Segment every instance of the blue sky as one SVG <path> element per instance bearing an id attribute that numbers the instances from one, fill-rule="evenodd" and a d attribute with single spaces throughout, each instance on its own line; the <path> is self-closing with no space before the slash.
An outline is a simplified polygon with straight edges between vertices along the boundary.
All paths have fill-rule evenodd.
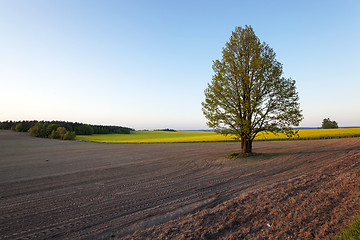
<path id="1" fill-rule="evenodd" d="M 360 86 L 359 68 L 360 44 L 360 1 L 232 1 L 79 1 L 4 1 L 0 1 L 0 120 L 56 120 L 75 121 L 96 124 L 129 126 L 138 129 L 170 128 L 181 129 L 207 129 L 206 122 L 201 110 L 201 103 L 204 99 L 204 91 L 212 76 L 212 61 L 221 58 L 221 51 L 236 26 L 252 25 L 259 39 L 269 44 L 277 54 L 277 58 L 283 65 L 285 77 L 296 79 L 304 119 L 300 126 L 307 127 L 319 127 L 323 118 L 329 117 L 341 126 L 360 126 L 359 94 Z"/>

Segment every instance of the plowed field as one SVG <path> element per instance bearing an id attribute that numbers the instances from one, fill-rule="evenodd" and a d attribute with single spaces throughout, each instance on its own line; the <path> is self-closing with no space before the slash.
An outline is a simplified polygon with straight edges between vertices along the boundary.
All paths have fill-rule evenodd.
<path id="1" fill-rule="evenodd" d="M 223 160 L 225 154 L 239 150 L 239 143 L 187 143 L 165 144 L 102 144 L 34 138 L 25 134 L 0 130 L 0 239 L 96 239 L 123 238 L 130 234 L 131 238 L 189 238 L 250 237 L 277 236 L 295 238 L 301 234 L 307 238 L 333 235 L 339 227 L 348 222 L 352 214 L 359 210 L 359 180 L 354 172 L 360 165 L 360 138 L 307 141 L 269 142 L 256 142 L 253 149 L 259 155 L 241 160 Z M 321 208 L 329 193 L 334 193 L 329 197 L 336 199 L 325 207 Z M 277 220 L 286 218 L 293 221 L 286 223 Z M 315 207 L 320 208 L 316 215 L 312 214 Z M 298 211 L 310 205 L 311 210 Z M 336 214 L 335 220 L 328 216 Z M 327 224 L 332 230 L 326 231 Z M 268 210 L 264 211 L 264 206 L 269 206 Z"/>

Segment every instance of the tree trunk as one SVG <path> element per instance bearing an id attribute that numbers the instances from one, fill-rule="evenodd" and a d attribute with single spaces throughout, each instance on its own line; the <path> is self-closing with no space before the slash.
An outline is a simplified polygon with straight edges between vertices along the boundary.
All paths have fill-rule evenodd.
<path id="1" fill-rule="evenodd" d="M 251 154 L 252 152 L 252 140 L 242 139 L 241 142 L 241 150 L 242 154 Z"/>

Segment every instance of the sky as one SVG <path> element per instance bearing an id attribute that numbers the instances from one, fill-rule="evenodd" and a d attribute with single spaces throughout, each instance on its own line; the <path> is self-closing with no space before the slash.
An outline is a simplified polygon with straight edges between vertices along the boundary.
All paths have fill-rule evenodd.
<path id="1" fill-rule="evenodd" d="M 171 128 L 180 130 L 208 129 L 200 105 L 205 99 L 204 92 L 213 75 L 212 62 L 222 57 L 221 52 L 236 26 L 251 25 L 259 38 L 273 48 L 277 55 L 277 60 L 283 64 L 284 77 L 295 79 L 304 118 L 300 127 L 319 127 L 325 117 L 337 121 L 340 127 L 351 126 L 360 126 L 360 79 L 359 75 L 360 37 L 360 1 L 305 0 L 301 1 L 246 1 L 240 0 L 204 1 L 198 0 L 168 1 L 128 1 L 18 0 L 0 0 L 0 121 L 11 120 L 61 120 L 93 124 L 126 126 L 137 129 Z"/>

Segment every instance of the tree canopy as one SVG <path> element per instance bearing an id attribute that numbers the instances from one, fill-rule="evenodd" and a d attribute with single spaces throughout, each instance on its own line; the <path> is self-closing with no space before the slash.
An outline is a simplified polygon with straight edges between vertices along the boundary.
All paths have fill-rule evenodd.
<path id="1" fill-rule="evenodd" d="M 213 61 L 213 68 L 214 74 L 211 82 L 205 91 L 205 100 L 202 104 L 202 109 L 204 114 L 208 121 L 208 126 L 212 128 L 218 133 L 225 135 L 232 135 L 241 140 L 241 145 L 242 153 L 247 154 L 252 152 L 252 142 L 257 134 L 261 131 L 278 132 L 284 133 L 290 137 L 296 135 L 297 131 L 292 130 L 292 126 L 298 126 L 303 118 L 300 110 L 299 99 L 294 80 L 282 77 L 282 64 L 275 59 L 276 55 L 272 48 L 264 42 L 260 42 L 251 26 L 245 26 L 245 28 L 240 27 L 236 27 L 222 51 L 222 59 Z"/>
<path id="2" fill-rule="evenodd" d="M 114 133 L 121 134 L 130 134 L 131 131 L 134 131 L 134 129 L 126 127 L 118 126 L 113 126 L 93 125 L 75 122 L 55 121 L 41 121 L 34 120 L 30 121 L 8 121 L 0 122 L 0 129 L 10 129 L 15 130 L 21 132 L 27 132 L 31 127 L 35 126 L 38 122 L 45 123 L 49 125 L 53 124 L 59 127 L 63 127 L 70 131 L 75 131 L 77 135 L 88 134 L 110 134 Z"/>
<path id="3" fill-rule="evenodd" d="M 338 125 L 336 121 L 331 121 L 330 118 L 325 118 L 324 120 L 323 118 L 322 124 L 322 128 L 325 129 L 331 129 L 338 128 Z"/>

